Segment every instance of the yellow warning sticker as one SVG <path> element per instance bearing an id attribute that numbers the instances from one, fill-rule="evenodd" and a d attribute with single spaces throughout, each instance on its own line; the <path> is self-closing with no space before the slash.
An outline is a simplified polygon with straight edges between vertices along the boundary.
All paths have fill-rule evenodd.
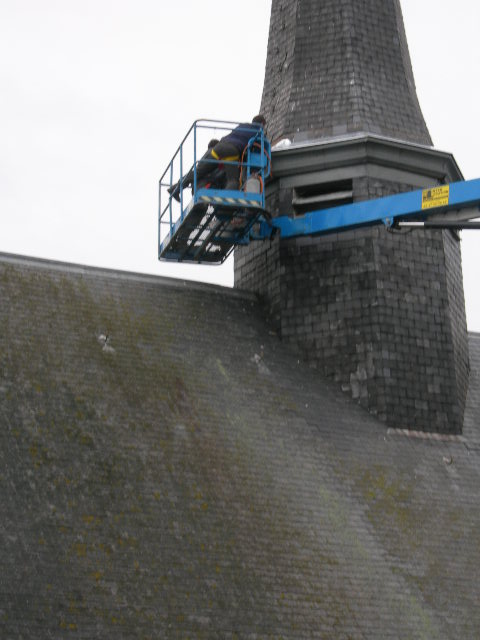
<path id="1" fill-rule="evenodd" d="M 427 209 L 436 207 L 445 206 L 449 204 L 449 185 L 445 185 L 424 190 L 422 193 L 422 209 Z"/>

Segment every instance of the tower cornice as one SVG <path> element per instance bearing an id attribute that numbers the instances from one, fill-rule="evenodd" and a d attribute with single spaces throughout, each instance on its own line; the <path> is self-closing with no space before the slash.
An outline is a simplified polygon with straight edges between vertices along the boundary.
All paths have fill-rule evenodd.
<path id="1" fill-rule="evenodd" d="M 294 143 L 285 148 L 274 149 L 272 153 L 273 172 L 276 179 L 288 177 L 293 179 L 297 175 L 307 176 L 316 171 L 324 172 L 335 169 L 359 166 L 364 167 L 360 175 L 366 175 L 366 167 L 372 165 L 406 172 L 419 178 L 411 184 L 422 186 L 430 179 L 434 182 L 449 182 L 462 180 L 463 176 L 453 154 L 425 145 L 362 132 L 357 134 L 313 140 L 306 142 Z M 323 177 L 326 182 L 330 177 L 324 174 Z"/>

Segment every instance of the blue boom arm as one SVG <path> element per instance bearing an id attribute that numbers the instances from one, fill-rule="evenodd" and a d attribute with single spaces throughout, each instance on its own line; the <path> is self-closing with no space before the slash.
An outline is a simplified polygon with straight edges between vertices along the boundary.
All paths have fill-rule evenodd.
<path id="1" fill-rule="evenodd" d="M 389 227 L 396 226 L 414 226 L 449 227 L 460 228 L 464 227 L 477 228 L 479 223 L 468 224 L 464 221 L 480 216 L 480 179 L 459 182 L 357 203 L 350 204 L 312 212 L 296 217 L 283 216 L 273 219 L 270 225 L 263 225 L 259 235 L 264 238 L 270 236 L 272 227 L 280 232 L 281 238 L 323 234 L 382 223 Z M 473 210 L 464 216 L 438 218 L 438 214 L 464 210 L 465 208 Z"/>

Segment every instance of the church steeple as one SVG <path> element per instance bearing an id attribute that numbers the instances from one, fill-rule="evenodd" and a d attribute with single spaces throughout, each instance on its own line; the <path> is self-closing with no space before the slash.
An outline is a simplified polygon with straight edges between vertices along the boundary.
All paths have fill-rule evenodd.
<path id="1" fill-rule="evenodd" d="M 339 384 L 340 388 L 391 427 L 458 433 L 462 428 L 468 378 L 468 349 L 459 240 L 449 232 L 392 233 L 380 226 L 318 237 L 287 240 L 276 237 L 271 242 L 238 248 L 235 252 L 235 285 L 261 294 L 283 340 L 291 344 L 308 363 Z M 431 148 L 431 140 L 418 103 L 399 0 L 272 0 L 271 23 L 261 110 L 265 115 L 270 139 L 289 137 L 294 144 L 272 153 L 273 180 L 267 185 L 266 202 L 271 215 L 300 216 L 306 212 L 455 181 L 462 177 L 452 155 Z"/>
<path id="2" fill-rule="evenodd" d="M 407 141 L 430 145 L 431 140 L 418 102 L 399 0 L 273 0 L 262 103 L 261 109 L 269 123 L 269 135 L 273 138 L 288 136 L 300 141 L 359 132 L 372 133 Z"/>

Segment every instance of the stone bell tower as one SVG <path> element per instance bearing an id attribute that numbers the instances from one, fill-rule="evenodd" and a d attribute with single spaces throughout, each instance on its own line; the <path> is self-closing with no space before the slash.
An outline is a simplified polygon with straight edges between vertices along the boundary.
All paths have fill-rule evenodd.
<path id="1" fill-rule="evenodd" d="M 382 226 L 321 236 L 253 243 L 235 251 L 235 286 L 261 293 L 282 339 L 294 345 L 306 360 L 391 427 L 450 433 L 461 432 L 468 381 L 467 336 L 459 238 L 450 231 L 391 232 Z M 434 149 L 418 102 L 399 0 L 273 0 L 261 112 L 267 117 L 267 132 L 273 143 L 287 138 L 290 144 L 273 152 L 273 178 L 267 189 L 267 204 L 273 215 L 300 216 L 310 211 L 463 179 L 452 155 Z"/>

